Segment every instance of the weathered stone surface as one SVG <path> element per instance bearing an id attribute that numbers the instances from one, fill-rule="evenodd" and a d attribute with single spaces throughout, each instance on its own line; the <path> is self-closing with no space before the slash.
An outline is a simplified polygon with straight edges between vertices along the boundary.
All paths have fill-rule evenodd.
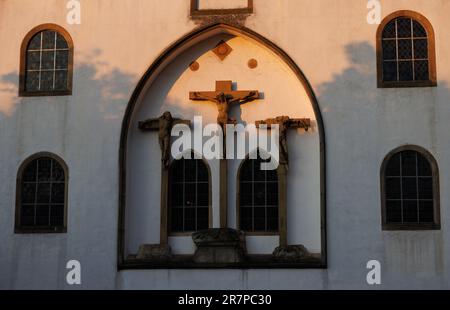
<path id="1" fill-rule="evenodd" d="M 141 260 L 166 260 L 170 259 L 172 255 L 171 253 L 171 249 L 169 245 L 153 244 L 144 244 L 139 247 L 138 253 L 136 257 L 136 259 Z"/>
<path id="2" fill-rule="evenodd" d="M 197 232 L 192 235 L 192 238 L 197 247 L 194 257 L 194 261 L 198 263 L 237 263 L 243 261 L 243 260 L 246 253 L 245 238 L 244 232 L 228 228 L 222 229 L 211 229 Z"/>
<path id="3" fill-rule="evenodd" d="M 308 258 L 311 256 L 308 250 L 302 245 L 290 245 L 286 246 L 281 246 L 276 248 L 273 253 L 274 258 L 279 261 L 285 261 L 292 262 L 299 261 L 303 259 Z"/>

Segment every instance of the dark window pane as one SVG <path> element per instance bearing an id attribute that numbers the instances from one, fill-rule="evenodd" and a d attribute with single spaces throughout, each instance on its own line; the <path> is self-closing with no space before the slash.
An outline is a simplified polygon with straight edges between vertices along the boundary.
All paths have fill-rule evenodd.
<path id="1" fill-rule="evenodd" d="M 383 30 L 382 38 L 396 38 L 395 19 L 387 24 Z"/>
<path id="2" fill-rule="evenodd" d="M 266 200 L 267 205 L 278 205 L 278 183 L 274 182 L 272 183 L 267 183 L 267 202 Z"/>
<path id="3" fill-rule="evenodd" d="M 415 80 L 422 81 L 428 81 L 429 79 L 428 61 L 416 61 L 414 62 L 415 70 Z"/>
<path id="4" fill-rule="evenodd" d="M 42 72 L 41 73 L 41 86 L 40 90 L 42 91 L 46 91 L 53 90 L 53 79 L 54 71 L 44 71 Z"/>
<path id="5" fill-rule="evenodd" d="M 68 51 L 56 51 L 56 69 L 67 69 L 68 67 L 68 59 L 69 59 L 68 55 Z"/>
<path id="6" fill-rule="evenodd" d="M 386 198 L 389 199 L 401 199 L 401 179 L 398 177 L 391 178 L 390 177 L 386 178 Z"/>
<path id="7" fill-rule="evenodd" d="M 261 165 L 262 161 L 254 161 L 254 180 L 257 181 L 264 181 L 266 177 L 266 171 L 261 169 Z"/>
<path id="8" fill-rule="evenodd" d="M 58 33 L 57 35 L 56 48 L 59 49 L 67 49 L 68 47 L 68 45 L 66 41 L 62 35 Z"/>
<path id="9" fill-rule="evenodd" d="M 41 33 L 38 33 L 31 39 L 29 44 L 28 46 L 28 50 L 39 50 L 41 47 Z"/>
<path id="10" fill-rule="evenodd" d="M 188 182 L 195 182 L 197 177 L 196 172 L 196 160 L 185 160 L 185 181 Z"/>
<path id="11" fill-rule="evenodd" d="M 389 61 L 391 62 L 384 62 L 383 65 L 383 81 L 396 81 L 398 80 L 397 75 L 397 62 Z"/>
<path id="12" fill-rule="evenodd" d="M 51 202 L 54 203 L 64 204 L 65 194 L 65 184 L 63 183 L 53 183 L 52 186 L 51 193 L 52 191 L 51 198 Z"/>
<path id="13" fill-rule="evenodd" d="M 185 183 L 185 198 L 184 205 L 188 207 L 191 207 L 196 206 L 196 184 L 191 184 L 187 183 L 186 185 Z"/>
<path id="14" fill-rule="evenodd" d="M 197 177 L 197 181 L 200 182 L 208 182 L 209 178 L 208 168 L 207 168 L 205 164 L 202 160 L 198 160 L 198 164 L 197 169 L 198 169 L 197 173 L 198 173 Z"/>
<path id="15" fill-rule="evenodd" d="M 403 221 L 406 223 L 417 223 L 418 221 L 418 203 L 416 199 L 412 201 L 407 200 L 403 202 Z"/>
<path id="16" fill-rule="evenodd" d="M 416 176 L 416 152 L 412 151 L 406 151 L 401 153 L 402 155 L 402 175 L 405 176 Z"/>
<path id="17" fill-rule="evenodd" d="M 49 215 L 50 209 L 49 205 L 37 205 L 36 208 L 36 226 L 49 226 L 50 224 L 49 219 Z"/>
<path id="18" fill-rule="evenodd" d="M 412 61 L 403 61 L 399 62 L 399 80 L 402 81 L 412 81 L 413 79 L 413 68 Z"/>
<path id="19" fill-rule="evenodd" d="M 267 230 L 275 232 L 278 231 L 278 208 L 273 208 L 269 207 L 268 209 L 267 207 Z"/>
<path id="20" fill-rule="evenodd" d="M 42 54 L 42 63 L 41 68 L 42 70 L 46 70 L 50 69 L 53 70 L 54 68 L 54 60 L 55 62 L 54 56 L 54 52 L 52 51 L 43 51 Z"/>
<path id="21" fill-rule="evenodd" d="M 50 201 L 50 183 L 39 183 L 37 186 L 37 203 L 49 203 Z"/>
<path id="22" fill-rule="evenodd" d="M 44 31 L 43 34 L 43 44 L 42 48 L 45 49 L 54 49 L 55 47 L 55 32 L 53 31 Z"/>
<path id="23" fill-rule="evenodd" d="M 278 182 L 278 177 L 277 170 L 267 170 L 266 173 L 267 177 L 267 181 L 274 181 Z"/>
<path id="24" fill-rule="evenodd" d="M 20 224 L 24 226 L 33 226 L 34 224 L 35 213 L 35 209 L 34 205 L 22 205 L 21 210 L 21 217 Z"/>
<path id="25" fill-rule="evenodd" d="M 428 44 L 426 39 L 417 39 L 415 40 L 414 41 L 414 59 L 427 59 L 428 57 Z"/>
<path id="26" fill-rule="evenodd" d="M 23 181 L 28 182 L 35 182 L 36 180 L 37 174 L 37 160 L 33 160 L 32 162 L 27 165 L 24 171 L 23 176 Z"/>
<path id="27" fill-rule="evenodd" d="M 39 89 L 39 83 L 40 73 L 35 71 L 31 72 L 30 71 L 26 73 L 26 90 L 29 91 L 38 91 Z"/>
<path id="28" fill-rule="evenodd" d="M 196 229 L 196 209 L 194 208 L 185 208 L 185 224 L 184 231 L 195 231 Z"/>
<path id="29" fill-rule="evenodd" d="M 264 206 L 266 202 L 265 198 L 265 183 L 261 182 L 259 183 L 255 183 L 254 186 L 254 205 L 257 206 Z"/>
<path id="30" fill-rule="evenodd" d="M 197 229 L 195 230 L 203 230 L 208 229 L 209 225 L 209 209 L 207 208 L 197 208 Z"/>
<path id="31" fill-rule="evenodd" d="M 35 52 L 34 51 L 32 52 L 28 52 L 27 55 L 27 70 L 39 70 L 40 68 L 40 60 L 41 54 L 39 51 Z"/>
<path id="32" fill-rule="evenodd" d="M 182 232 L 183 230 L 183 209 L 181 208 L 172 208 L 171 211 L 171 231 L 174 232 Z"/>
<path id="33" fill-rule="evenodd" d="M 64 171 L 62 167 L 58 162 L 54 161 L 53 160 L 52 173 L 52 181 L 57 182 L 64 182 L 65 180 L 65 175 Z"/>
<path id="34" fill-rule="evenodd" d="M 403 178 L 402 181 L 402 189 L 403 199 L 416 199 L 418 198 L 417 194 L 417 180 L 415 177 L 412 177 L 408 178 Z"/>
<path id="35" fill-rule="evenodd" d="M 243 181 L 252 181 L 253 179 L 253 175 L 252 162 L 248 160 L 246 160 L 242 165 L 241 169 L 240 170 L 240 179 Z"/>
<path id="36" fill-rule="evenodd" d="M 254 209 L 254 230 L 257 231 L 265 231 L 266 229 L 266 223 L 265 225 L 266 217 L 266 211 L 264 207 L 257 207 L 255 208 Z"/>
<path id="37" fill-rule="evenodd" d="M 418 179 L 419 195 L 418 199 L 433 199 L 433 179 L 429 177 L 421 177 Z"/>
<path id="38" fill-rule="evenodd" d="M 35 203 L 36 185 L 36 183 L 24 183 L 22 187 L 22 195 L 21 199 L 22 203 L 31 203 L 31 204 Z"/>
<path id="39" fill-rule="evenodd" d="M 38 160 L 38 181 L 41 182 L 50 182 L 51 180 L 51 173 L 52 159 L 48 158 L 42 158 Z"/>
<path id="40" fill-rule="evenodd" d="M 197 206 L 208 206 L 209 204 L 209 184 L 207 183 L 201 183 L 197 185 Z"/>
<path id="41" fill-rule="evenodd" d="M 62 70 L 64 71 L 56 71 L 55 74 L 55 90 L 59 90 L 59 91 L 63 90 L 67 90 L 67 77 L 68 71 Z"/>
<path id="42" fill-rule="evenodd" d="M 401 38 L 408 38 L 412 37 L 411 24 L 411 19 L 409 18 L 398 18 L 397 21 L 397 29 L 398 37 Z"/>
<path id="43" fill-rule="evenodd" d="M 433 223 L 434 221 L 434 214 L 433 201 L 419 201 L 419 210 L 420 222 L 423 223 Z"/>
<path id="44" fill-rule="evenodd" d="M 394 40 L 383 40 L 382 45 L 383 45 L 382 50 L 383 48 L 383 60 L 396 60 L 397 58 L 397 52 L 396 41 Z"/>
<path id="45" fill-rule="evenodd" d="M 177 207 L 183 206 L 184 205 L 183 190 L 183 184 L 179 183 L 181 184 L 172 184 L 171 199 L 172 206 Z"/>
<path id="46" fill-rule="evenodd" d="M 416 21 L 413 21 L 414 35 L 414 37 L 427 37 L 427 34 L 424 28 L 421 24 Z"/>
<path id="47" fill-rule="evenodd" d="M 240 210 L 240 229 L 246 231 L 251 231 L 253 230 L 252 221 L 253 215 L 253 211 L 252 213 L 253 208 L 249 207 L 241 207 Z"/>
<path id="48" fill-rule="evenodd" d="M 249 206 L 253 205 L 252 194 L 252 183 L 248 182 L 245 182 L 240 184 L 240 202 L 241 206 Z"/>
<path id="49" fill-rule="evenodd" d="M 401 155 L 402 154 L 398 153 L 393 156 L 392 156 L 387 165 L 386 170 L 386 176 L 400 176 L 400 159 Z"/>
<path id="50" fill-rule="evenodd" d="M 401 223 L 402 221 L 401 201 L 393 201 L 387 200 L 386 203 L 386 219 L 387 223 Z"/>
<path id="51" fill-rule="evenodd" d="M 171 181 L 174 182 L 178 183 L 179 182 L 183 182 L 184 170 L 183 165 L 183 160 L 178 160 L 174 162 L 171 167 Z"/>
<path id="52" fill-rule="evenodd" d="M 398 58 L 401 59 L 412 59 L 412 43 L 410 39 L 404 39 L 402 40 L 398 40 Z"/>
<path id="53" fill-rule="evenodd" d="M 419 154 L 418 154 L 417 158 L 418 166 L 418 175 L 421 176 L 432 176 L 432 171 L 431 166 L 429 162 L 426 158 Z"/>

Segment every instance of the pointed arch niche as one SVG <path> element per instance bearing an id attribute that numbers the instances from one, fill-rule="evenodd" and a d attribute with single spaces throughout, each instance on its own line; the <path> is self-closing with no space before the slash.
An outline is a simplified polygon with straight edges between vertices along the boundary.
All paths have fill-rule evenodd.
<path id="1" fill-rule="evenodd" d="M 203 126 L 216 122 L 218 112 L 215 103 L 189 101 L 189 91 L 213 91 L 217 81 L 233 80 L 233 90 L 259 90 L 261 99 L 231 108 L 230 117 L 245 125 L 270 118 L 286 115 L 292 118 L 310 118 L 312 126 L 311 130 L 292 129 L 288 130 L 289 168 L 286 181 L 287 239 L 289 245 L 302 245 L 311 253 L 306 260 L 281 261 L 274 259 L 272 253 L 278 245 L 279 238 L 276 234 L 249 234 L 246 238 L 247 259 L 231 266 L 238 268 L 326 268 L 325 164 L 325 132 L 317 100 L 309 83 L 299 68 L 287 54 L 267 39 L 247 28 L 220 23 L 198 28 L 177 41 L 157 58 L 139 82 L 128 104 L 122 126 L 120 152 L 118 262 L 120 269 L 139 268 L 201 268 L 206 266 L 192 260 L 196 247 L 190 235 L 168 235 L 167 242 L 171 249 L 171 258 L 151 262 L 137 259 L 136 255 L 142 245 L 162 244 L 162 235 L 167 232 L 161 210 L 161 198 L 166 191 L 162 188 L 161 153 L 158 142 L 158 132 L 142 132 L 137 128 L 140 121 L 157 118 L 166 111 L 170 111 L 174 118 L 194 121 L 195 116 L 203 116 Z M 236 209 L 236 184 L 242 159 L 227 160 L 228 204 L 227 208 L 228 228 L 238 229 Z M 211 176 L 211 215 L 210 228 L 220 228 L 220 162 L 207 160 Z M 218 55 L 216 47 L 223 42 L 228 46 Z M 208 267 L 230 267 L 230 263 L 213 266 Z M 165 256 L 165 247 L 156 247 Z M 202 152 L 193 146 L 196 153 Z"/>

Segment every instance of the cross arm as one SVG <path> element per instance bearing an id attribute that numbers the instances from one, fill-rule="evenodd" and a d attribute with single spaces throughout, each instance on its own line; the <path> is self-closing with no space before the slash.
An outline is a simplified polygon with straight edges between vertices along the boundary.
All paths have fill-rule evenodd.
<path id="1" fill-rule="evenodd" d="M 311 120 L 308 118 L 299 118 L 295 119 L 290 119 L 289 123 L 289 127 L 292 128 L 304 128 L 306 132 L 307 131 L 308 131 L 311 126 Z"/>
<path id="2" fill-rule="evenodd" d="M 143 131 L 154 131 L 159 130 L 159 119 L 149 119 L 145 121 L 140 121 L 138 124 L 139 129 Z"/>

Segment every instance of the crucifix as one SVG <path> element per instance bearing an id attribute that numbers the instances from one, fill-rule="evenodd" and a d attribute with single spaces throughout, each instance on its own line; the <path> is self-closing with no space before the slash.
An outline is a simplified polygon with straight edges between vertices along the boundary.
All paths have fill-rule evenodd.
<path id="1" fill-rule="evenodd" d="M 275 124 L 279 126 L 279 164 L 278 168 L 279 186 L 279 229 L 280 247 L 288 247 L 287 236 L 287 174 L 289 162 L 287 139 L 287 135 L 288 129 L 297 129 L 302 128 L 307 132 L 311 126 L 311 122 L 310 119 L 302 118 L 292 119 L 287 116 L 281 116 L 275 118 L 258 121 L 254 124 L 259 128 L 263 125 L 267 125 L 267 129 L 271 128 L 270 126 Z"/>
<path id="2" fill-rule="evenodd" d="M 139 122 L 139 129 L 142 131 L 158 131 L 158 137 L 161 150 L 161 217 L 161 221 L 160 244 L 164 245 L 168 243 L 168 223 L 167 218 L 168 204 L 169 168 L 170 164 L 171 132 L 174 125 L 183 124 L 190 126 L 191 122 L 190 120 L 184 120 L 176 118 L 173 118 L 170 112 L 165 112 L 161 117 L 153 119 L 149 119 L 145 121 Z"/>
<path id="3" fill-rule="evenodd" d="M 198 91 L 190 92 L 189 99 L 195 101 L 208 101 L 216 103 L 218 110 L 217 122 L 223 131 L 223 153 L 226 154 L 225 148 L 226 134 L 226 124 L 236 124 L 236 119 L 229 119 L 229 111 L 231 106 L 243 104 L 259 99 L 259 92 L 256 90 L 232 91 L 232 81 L 216 81 L 216 91 Z M 220 228 L 227 228 L 227 160 L 225 158 L 220 160 Z"/>

